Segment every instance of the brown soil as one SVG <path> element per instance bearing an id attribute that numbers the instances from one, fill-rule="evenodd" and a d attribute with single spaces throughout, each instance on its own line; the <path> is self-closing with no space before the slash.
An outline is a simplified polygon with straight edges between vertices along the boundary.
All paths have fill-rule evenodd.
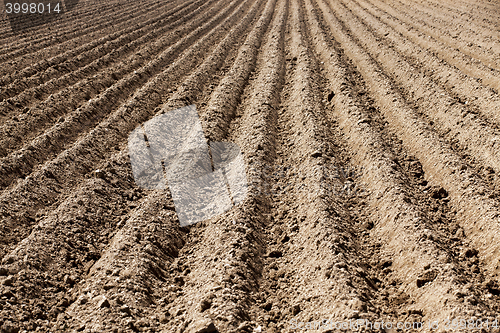
<path id="1" fill-rule="evenodd" d="M 5 12 L 0 20 L 0 332 L 293 332 L 291 322 L 368 320 L 372 322 L 426 322 L 420 332 L 445 332 L 446 319 L 500 320 L 500 28 L 498 0 L 252 0 L 98 1 L 82 0 L 51 22 L 34 21 L 14 31 Z M 181 228 L 170 191 L 141 189 L 134 183 L 127 142 L 130 132 L 159 113 L 195 103 L 207 140 L 236 142 L 244 157 L 249 190 L 246 200 L 221 216 Z M 459 328 L 452 331 L 500 332 L 490 328 Z M 439 321 L 439 330 L 428 329 L 431 321 Z M 320 332 L 354 331 L 333 329 Z"/>

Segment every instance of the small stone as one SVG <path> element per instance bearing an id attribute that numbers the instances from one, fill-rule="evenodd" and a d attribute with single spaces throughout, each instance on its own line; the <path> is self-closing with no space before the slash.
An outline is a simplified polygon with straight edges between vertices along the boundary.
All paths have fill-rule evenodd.
<path id="1" fill-rule="evenodd" d="M 254 328 L 254 332 L 258 333 L 262 332 L 262 327 L 259 325 L 258 327 Z"/>
<path id="2" fill-rule="evenodd" d="M 130 307 L 128 305 L 124 305 L 119 308 L 120 311 L 125 313 L 129 315 L 133 314 L 132 313 Z M 160 320 L 161 322 L 161 318 L 160 316 Z"/>
<path id="3" fill-rule="evenodd" d="M 390 260 L 382 260 L 380 264 L 382 268 L 386 268 L 392 266 L 392 261 Z"/>
<path id="4" fill-rule="evenodd" d="M 218 330 L 210 319 L 205 319 L 201 321 L 194 324 L 192 328 L 192 329 L 187 330 L 190 332 L 197 333 L 213 333 L 218 332 Z"/>
<path id="5" fill-rule="evenodd" d="M 180 286 L 183 286 L 185 282 L 184 283 L 184 278 L 181 276 L 177 276 L 174 278 L 174 282 Z"/>
<path id="6" fill-rule="evenodd" d="M 369 221 L 366 221 L 366 222 L 362 224 L 362 228 L 366 230 L 370 230 L 373 229 L 374 225 L 373 222 Z"/>
<path id="7" fill-rule="evenodd" d="M 323 154 L 319 151 L 314 151 L 311 155 L 311 157 L 316 158 L 323 156 L 321 155 Z"/>
<path id="8" fill-rule="evenodd" d="M 109 290 L 115 287 L 115 284 L 113 282 L 110 282 L 106 283 L 103 287 L 104 290 Z"/>
<path id="9" fill-rule="evenodd" d="M 282 239 L 281 238 L 281 243 L 285 243 L 289 241 L 290 239 L 291 238 L 287 235 L 284 235 Z"/>
<path id="10" fill-rule="evenodd" d="M 200 306 L 200 312 L 204 312 L 205 311 L 211 307 L 212 303 L 210 299 L 205 299 L 201 301 Z"/>
<path id="11" fill-rule="evenodd" d="M 423 311 L 419 309 L 409 309 L 408 312 L 409 315 L 416 315 L 423 316 Z"/>
<path id="12" fill-rule="evenodd" d="M 494 280 L 490 279 L 489 279 L 487 280 L 486 280 L 482 283 L 484 287 L 488 288 L 489 289 L 493 289 L 495 288 L 497 284 Z"/>
<path id="13" fill-rule="evenodd" d="M 180 288 L 178 286 L 174 285 L 170 285 L 167 289 L 168 292 L 173 293 L 174 293 L 180 290 Z"/>
<path id="14" fill-rule="evenodd" d="M 14 297 L 14 293 L 12 292 L 11 288 L 4 288 L 6 289 L 1 292 L 1 296 L 8 298 L 10 298 Z"/>
<path id="15" fill-rule="evenodd" d="M 145 318 L 143 318 L 136 321 L 135 325 L 138 327 L 148 327 L 150 326 L 150 322 Z"/>
<path id="16" fill-rule="evenodd" d="M 65 284 L 67 284 L 71 286 L 75 284 L 75 280 L 74 276 L 66 275 L 65 275 L 63 280 Z"/>
<path id="17" fill-rule="evenodd" d="M 88 301 L 88 297 L 86 295 L 82 295 L 82 297 L 81 295 L 78 301 L 79 304 L 82 305 L 86 304 Z"/>
<path id="18" fill-rule="evenodd" d="M 294 317 L 296 315 L 301 311 L 300 306 L 301 305 L 297 304 L 293 306 L 292 307 L 291 312 Z"/>
<path id="19" fill-rule="evenodd" d="M 411 174 L 414 176 L 418 178 L 422 177 L 424 174 L 423 168 L 420 162 L 418 161 L 412 161 L 409 166 Z"/>
<path id="20" fill-rule="evenodd" d="M 237 332 L 249 332 L 251 329 L 251 323 L 247 321 L 243 321 L 239 326 L 238 325 Z"/>
<path id="21" fill-rule="evenodd" d="M 98 178 L 104 179 L 105 177 L 105 172 L 102 170 L 98 169 L 94 171 L 94 175 L 97 179 Z"/>
<path id="22" fill-rule="evenodd" d="M 159 318 L 160 323 L 167 323 L 170 316 L 169 312 L 167 310 L 166 312 L 161 314 Z"/>
<path id="23" fill-rule="evenodd" d="M 478 250 L 474 249 L 467 249 L 464 254 L 467 258 L 469 258 L 474 257 L 478 255 Z"/>
<path id="24" fill-rule="evenodd" d="M 418 288 L 422 288 L 428 281 L 429 283 L 429 280 L 424 278 L 420 278 L 418 279 L 417 280 L 417 286 Z"/>
<path id="25" fill-rule="evenodd" d="M 98 308 L 101 308 L 110 307 L 110 304 L 108 300 L 105 296 L 102 296 L 98 302 Z"/>
<path id="26" fill-rule="evenodd" d="M 366 311 L 367 309 L 366 303 L 361 300 L 357 298 L 353 298 L 353 299 L 349 301 L 350 308 L 354 311 L 352 312 L 357 312 L 357 313 Z"/>
<path id="27" fill-rule="evenodd" d="M 447 197 L 448 196 L 448 192 L 443 188 L 441 187 L 433 192 L 432 197 L 432 198 L 437 199 L 442 199 Z"/>
<path id="28" fill-rule="evenodd" d="M 9 256 L 5 258 L 4 257 L 3 262 L 6 264 L 12 264 L 15 260 L 16 259 L 12 256 Z"/>
<path id="29" fill-rule="evenodd" d="M 68 307 L 70 304 L 69 300 L 66 298 L 62 298 L 58 303 L 57 305 L 63 307 Z"/>
<path id="30" fill-rule="evenodd" d="M 269 251 L 268 257 L 273 258 L 279 258 L 283 256 L 282 252 L 278 250 L 274 250 L 270 252 Z"/>
<path id="31" fill-rule="evenodd" d="M 139 332 L 138 328 L 137 327 L 135 322 L 133 321 L 129 321 L 128 324 L 128 326 L 132 331 Z"/>
<path id="32" fill-rule="evenodd" d="M 355 272 L 356 272 L 358 276 L 365 277 L 367 275 L 364 269 L 360 267 L 355 267 Z"/>

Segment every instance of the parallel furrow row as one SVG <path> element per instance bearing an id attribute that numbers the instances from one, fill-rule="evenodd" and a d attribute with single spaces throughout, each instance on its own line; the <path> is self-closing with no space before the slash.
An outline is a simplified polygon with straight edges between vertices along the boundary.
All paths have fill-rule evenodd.
<path id="1" fill-rule="evenodd" d="M 334 6 L 338 12 L 342 12 L 343 20 L 373 59 L 378 61 L 379 66 L 398 86 L 403 88 L 400 93 L 405 96 L 407 101 L 413 101 L 421 113 L 441 132 L 447 133 L 447 137 L 457 141 L 464 150 L 491 168 L 498 172 L 500 156 L 495 148 L 496 142 L 500 141 L 500 131 L 490 126 L 468 110 L 465 105 L 456 102 L 445 90 L 438 86 L 424 74 L 407 62 L 395 52 L 381 42 L 353 15 L 343 6 Z"/>
<path id="2" fill-rule="evenodd" d="M 455 66 L 460 69 L 463 73 L 475 78 L 480 79 L 482 83 L 490 87 L 494 88 L 497 92 L 500 91 L 500 73 L 488 60 L 484 63 L 477 59 L 466 54 L 452 46 L 449 46 L 426 33 L 417 30 L 413 25 L 409 19 L 403 19 L 390 7 L 378 1 L 372 0 L 373 6 L 377 11 L 381 21 L 387 24 L 403 35 L 407 38 L 423 48 L 433 52 L 451 65 Z"/>
<path id="3" fill-rule="evenodd" d="M 5 86 L 1 93 L 0 98 L 4 99 L 10 98 L 18 93 L 36 85 L 40 85 L 49 80 L 63 75 L 86 65 L 108 53 L 149 33 L 153 36 L 164 31 L 164 27 L 169 23 L 173 22 L 190 12 L 195 6 L 200 4 L 192 2 L 186 2 L 170 10 L 166 11 L 162 8 L 160 16 L 145 20 L 146 17 L 150 17 L 152 13 L 148 11 L 142 16 L 138 17 L 133 20 L 128 20 L 122 29 L 115 33 L 105 35 L 105 37 L 94 39 L 90 42 L 77 47 L 70 47 L 67 52 L 60 53 L 53 57 L 48 57 L 47 54 L 31 54 L 30 57 L 37 57 L 43 60 L 21 70 L 19 68 L 15 74 L 2 77 L 0 84 Z M 121 27 L 115 25 L 113 28 L 115 31 Z"/>
<path id="4" fill-rule="evenodd" d="M 110 103 L 106 94 L 91 104 L 95 110 L 108 106 L 117 108 L 103 121 L 52 160 L 48 161 L 39 169 L 4 192 L 0 196 L 0 205 L 4 218 L 3 231 L 6 238 L 19 232 L 25 234 L 32 223 L 37 210 L 45 206 L 49 206 L 70 192 L 72 187 L 82 180 L 85 175 L 94 170 L 100 161 L 112 153 L 110 147 L 116 147 L 126 134 L 149 117 L 154 109 L 169 92 L 172 87 L 168 82 L 175 82 L 174 78 L 185 75 L 200 62 L 199 54 L 219 38 L 218 34 L 236 21 L 249 4 L 232 1 L 226 8 L 204 25 L 195 29 L 188 35 L 166 50 L 152 61 L 132 75 L 133 82 L 139 82 L 142 86 L 132 97 L 123 103 Z M 161 71 L 151 80 L 148 74 Z M 125 88 L 119 86 L 112 90 L 110 94 Z M 171 64 L 167 69 L 163 70 L 166 64 Z M 53 146 L 59 141 L 50 141 Z"/>
<path id="5" fill-rule="evenodd" d="M 460 316 L 459 311 L 464 315 L 471 311 L 492 315 L 484 305 L 463 304 L 452 291 L 463 290 L 471 279 L 467 271 L 456 258 L 456 249 L 450 249 L 449 239 L 452 238 L 447 229 L 436 226 L 420 202 L 415 202 L 415 190 L 412 183 L 402 170 L 395 152 L 381 135 L 373 115 L 358 106 L 348 88 L 349 84 L 344 77 L 348 76 L 333 47 L 326 47 L 328 42 L 318 23 L 312 18 L 312 32 L 319 37 L 315 44 L 315 49 L 324 63 L 325 73 L 333 91 L 338 92 L 332 100 L 336 111 L 330 115 L 339 125 L 353 155 L 352 160 L 360 171 L 360 179 L 369 194 L 368 201 L 370 208 L 362 217 L 373 217 L 373 227 L 365 237 L 374 239 L 382 245 L 378 251 L 380 256 L 389 258 L 375 260 L 380 263 L 387 262 L 384 277 L 388 284 L 380 286 L 378 303 L 385 313 L 392 315 L 392 319 L 404 319 L 405 314 L 417 313 L 416 309 L 423 310 L 424 320 L 442 320 L 450 316 Z M 326 21 L 330 25 L 328 32 L 335 33 L 342 46 L 352 50 L 354 46 L 347 35 L 341 35 L 342 27 L 325 3 L 318 2 Z M 432 275 L 433 283 L 423 288 L 419 281 L 426 284 L 425 275 Z M 388 299 L 400 308 L 391 314 Z M 306 1 L 306 8 L 312 8 L 310 1 Z M 360 49 L 345 53 L 351 56 Z M 412 319 L 422 319 L 417 316 Z M 480 289 L 481 285 L 474 287 Z M 474 298 L 480 297 L 478 293 Z"/>
<path id="6" fill-rule="evenodd" d="M 77 7 L 50 23 L 24 21 L 26 30 L 15 31 L 3 12 L 0 21 L 0 332 L 152 332 L 235 333 L 317 331 L 374 331 L 368 323 L 424 322 L 421 332 L 446 332 L 446 319 L 479 319 L 493 324 L 500 309 L 500 77 L 498 0 L 186 0 L 106 1 L 80 0 Z M 223 213 L 184 227 L 174 180 L 168 177 L 167 188 L 144 189 L 133 178 L 129 134 L 151 120 L 188 105 L 195 105 L 212 160 L 212 172 L 222 173 L 234 204 L 232 177 L 237 171 L 216 165 L 213 142 L 233 143 L 241 150 L 247 183 L 247 197 Z M 164 176 L 201 167 L 190 149 L 176 169 L 162 159 Z M 190 192 L 190 196 L 207 195 L 215 207 L 229 200 L 207 186 Z M 336 323 L 362 323 L 362 327 L 315 326 Z M 150 149 L 155 138 L 148 132 L 144 139 Z M 438 331 L 428 327 L 431 321 L 440 322 Z M 181 148 L 191 148 L 191 136 Z M 400 332 L 394 326 L 384 332 Z M 464 326 L 453 331 L 470 332 Z"/>
<path id="7" fill-rule="evenodd" d="M 394 83 L 384 75 L 382 70 L 367 53 L 364 49 L 357 44 L 345 31 L 338 18 L 330 13 L 329 22 L 334 25 L 331 30 L 336 39 L 340 41 L 344 50 L 354 62 L 368 84 L 370 91 L 380 108 L 382 116 L 387 119 L 390 127 L 402 141 L 403 146 L 422 163 L 424 171 L 448 191 L 452 199 L 451 203 L 457 209 L 457 213 L 468 238 L 479 251 L 485 267 L 490 273 L 494 273 L 498 268 L 498 243 L 494 240 L 499 236 L 498 224 L 490 221 L 496 221 L 500 215 L 498 201 L 489 197 L 487 184 L 471 170 L 467 168 L 462 159 L 453 152 L 450 146 L 445 143 L 410 107 L 398 90 L 394 88 Z"/>
<path id="8" fill-rule="evenodd" d="M 86 9 L 84 2 L 70 14 L 64 14 L 58 21 L 58 30 L 54 31 L 54 27 L 50 25 L 36 27 L 36 34 L 30 33 L 19 34 L 10 31 L 4 35 L 7 38 L 1 41 L 4 45 L 4 50 L 0 51 L 2 61 L 21 55 L 43 49 L 53 47 L 65 42 L 72 43 L 67 45 L 76 45 L 75 43 L 83 42 L 87 38 L 96 34 L 102 34 L 102 30 L 110 27 L 115 24 L 119 25 L 148 10 L 154 11 L 166 5 L 160 1 L 150 0 L 142 3 L 131 2 L 119 5 L 121 10 L 117 11 L 117 3 L 95 3 L 91 10 Z M 167 5 L 167 8 L 172 8 L 180 2 L 178 0 Z M 16 41 L 21 41 L 19 46 L 15 45 L 12 49 L 7 47 Z M 7 30 L 11 30 L 10 23 Z M 78 37 L 83 38 L 80 41 Z"/>
<path id="9" fill-rule="evenodd" d="M 265 247 L 262 230 L 265 225 L 267 208 L 262 207 L 263 201 L 255 192 L 255 187 L 251 185 L 249 195 L 243 205 L 216 219 L 198 224 L 191 229 L 192 238 L 184 247 L 175 266 L 183 266 L 188 272 L 184 279 L 186 285 L 181 288 L 181 296 L 168 306 L 167 311 L 173 316 L 171 322 L 164 326 L 167 331 L 200 330 L 213 324 L 220 332 L 252 332 L 256 325 L 251 320 L 249 309 L 257 291 Z M 267 22 L 273 13 L 270 9 L 275 8 L 275 15 L 259 57 L 255 79 L 250 81 L 237 112 L 240 116 L 231 121 L 231 115 L 228 120 L 221 119 L 222 124 L 230 120 L 229 131 L 224 133 L 216 127 L 214 136 L 232 141 L 238 144 L 249 163 L 250 169 L 247 175 L 250 185 L 260 182 L 259 176 L 251 172 L 258 170 L 258 166 L 270 158 L 263 154 L 256 154 L 255 147 L 257 142 L 267 149 L 273 147 L 261 141 L 263 129 L 266 133 L 265 139 L 270 143 L 274 140 L 267 132 L 269 117 L 268 112 L 256 112 L 264 107 L 267 111 L 278 105 L 278 94 L 283 76 L 283 49 L 284 29 L 288 7 L 285 0 L 276 6 L 274 2 L 270 2 L 266 11 Z M 221 92 L 228 79 L 220 84 L 216 92 Z M 214 112 L 214 105 L 207 105 L 206 112 Z M 266 27 L 262 21 L 261 29 Z M 264 30 L 257 33 L 262 36 Z M 218 102 L 215 97 L 211 102 Z"/>
<path id="10" fill-rule="evenodd" d="M 148 80 L 148 75 L 154 75 L 162 70 L 162 66 L 167 63 L 167 59 L 162 59 L 161 54 L 169 51 L 173 44 L 176 50 L 182 51 L 179 39 L 181 35 L 193 30 L 193 26 L 202 25 L 207 19 L 207 15 L 201 15 L 181 26 L 153 42 L 139 52 L 131 55 L 122 62 L 118 62 L 111 73 L 106 71 L 98 74 L 90 80 L 84 80 L 64 89 L 50 98 L 39 106 L 30 110 L 29 117 L 21 115 L 14 115 L 13 119 L 0 128 L 0 132 L 6 133 L 2 141 L 4 148 L 0 155 L 10 154 L 1 160 L 1 173 L 4 187 L 9 185 L 17 177 L 25 177 L 31 173 L 34 167 L 63 150 L 73 140 L 107 116 L 120 102 L 129 98 L 139 86 Z M 214 14 L 223 7 L 219 4 L 208 12 Z M 79 72 L 60 78 L 71 80 Z M 108 61 L 113 61 L 115 52 L 106 57 Z M 91 68 L 99 65 L 99 60 L 89 66 Z M 136 73 L 147 73 L 137 79 Z M 157 57 L 153 62 L 147 62 L 151 57 Z"/>
<path id="11" fill-rule="evenodd" d="M 61 248 L 66 248 L 68 243 L 77 242 L 87 236 L 91 239 L 102 230 L 120 226 L 115 215 L 122 215 L 122 219 L 125 224 L 117 233 L 113 232 L 99 238 L 97 253 L 90 244 L 87 249 L 80 247 L 76 251 L 70 249 L 66 257 L 78 257 L 82 264 L 73 269 L 73 273 L 79 273 L 75 279 L 82 281 L 82 285 L 88 287 L 81 290 L 68 290 L 65 307 L 70 303 L 76 302 L 63 317 L 59 316 L 58 328 L 63 332 L 69 325 L 75 328 L 81 328 L 85 326 L 89 329 L 103 329 L 105 321 L 96 324 L 94 317 L 98 314 L 93 314 L 90 321 L 82 324 L 80 320 L 87 310 L 77 307 L 84 304 L 82 299 L 93 298 L 87 293 L 89 285 L 98 284 L 103 280 L 96 280 L 99 275 L 99 267 L 108 261 L 121 270 L 120 275 L 124 281 L 120 287 L 127 291 L 132 290 L 132 296 L 138 292 L 144 291 L 148 282 L 139 274 L 140 281 L 132 281 L 134 274 L 144 269 L 148 272 L 154 271 L 158 273 L 157 269 L 141 261 L 142 256 L 133 255 L 128 263 L 125 254 L 118 261 L 114 251 L 124 250 L 122 244 L 126 243 L 128 238 L 132 237 L 132 243 L 139 227 L 147 228 L 140 233 L 144 235 L 149 232 L 154 235 L 155 239 L 146 237 L 153 244 L 168 244 L 175 241 L 175 235 L 168 230 L 169 223 L 162 222 L 158 230 L 151 231 L 155 223 L 151 218 L 159 223 L 158 217 L 165 213 L 173 214 L 171 210 L 165 210 L 157 215 L 153 212 L 166 208 L 169 201 L 163 190 L 147 196 L 136 210 L 128 212 L 130 217 L 123 220 L 126 211 L 135 206 L 126 207 L 131 195 L 142 197 L 141 192 L 132 188 L 130 192 L 126 190 L 131 187 L 129 181 L 131 176 L 129 167 L 127 150 L 123 151 L 111 157 L 111 162 L 103 169 L 109 172 L 107 181 L 90 179 L 84 181 L 83 189 L 76 195 L 72 195 L 64 200 L 56 211 L 47 215 L 37 227 L 32 235 L 29 243 L 23 242 L 8 256 L 14 258 L 25 257 L 28 263 L 38 262 L 41 268 L 49 264 L 57 265 L 60 269 L 62 275 L 66 262 L 51 263 L 51 260 L 37 254 L 45 251 L 35 250 L 31 258 L 25 256 L 27 250 L 47 246 L 43 239 L 52 238 L 51 245 L 55 254 Z M 168 106 L 172 107 L 187 99 L 196 102 L 200 92 L 200 84 L 207 80 L 213 80 L 213 73 L 221 66 L 229 52 L 235 52 L 229 46 L 236 45 L 246 29 L 252 26 L 250 23 L 257 13 L 261 3 L 256 1 L 253 7 L 247 14 L 229 34 L 214 50 L 213 55 L 207 58 L 194 74 L 186 79 L 181 87 L 185 87 L 182 92 L 178 92 L 172 96 Z M 64 223 L 60 226 L 60 217 L 76 214 L 82 211 L 76 207 L 75 200 L 85 205 L 85 211 L 90 212 L 101 209 L 102 203 L 99 198 L 114 194 L 115 200 L 101 221 L 87 221 L 83 215 L 78 218 L 87 224 Z M 47 309 L 49 316 L 53 321 L 61 309 L 60 305 L 49 302 L 41 309 Z M 99 253 L 106 243 L 112 243 L 101 259 L 92 268 L 87 280 L 85 276 L 96 259 L 100 257 Z M 76 235 L 66 243 L 64 235 L 76 228 L 81 231 L 83 226 L 86 230 L 83 235 Z M 129 303 L 134 313 L 143 311 L 131 300 Z M 242 3 L 234 12 L 241 14 L 249 4 Z M 23 264 L 17 261 L 10 269 L 18 271 Z M 122 292 L 118 302 L 126 302 L 126 292 Z M 177 66 L 179 62 L 186 61 L 186 57 L 182 57 L 172 65 Z M 163 246 L 159 248 L 169 253 L 174 250 Z M 143 247 L 139 246 L 146 258 L 151 249 L 144 251 Z M 231 26 L 229 17 L 221 26 Z M 33 278 L 41 278 L 35 272 L 29 271 Z M 145 324 L 154 326 L 159 324 L 153 320 Z M 35 295 L 39 294 L 41 290 L 30 290 Z M 202 45 L 198 43 L 191 48 L 195 50 Z M 125 168 L 125 176 L 119 177 L 115 174 L 121 174 Z M 188 52 L 187 56 L 195 58 L 194 54 Z M 58 283 L 55 279 L 51 282 L 46 280 L 45 283 Z M 113 272 L 101 272 L 113 276 Z M 268 16 L 273 12 L 268 7 Z M 120 245 L 118 250 L 112 244 Z M 158 259 L 168 259 L 159 255 Z M 64 255 L 57 257 L 66 260 Z M 111 289 L 104 286 L 104 290 Z M 161 234 L 160 229 L 166 232 Z M 163 235 L 165 238 L 157 239 Z M 175 220 L 172 220 L 172 227 Z"/>

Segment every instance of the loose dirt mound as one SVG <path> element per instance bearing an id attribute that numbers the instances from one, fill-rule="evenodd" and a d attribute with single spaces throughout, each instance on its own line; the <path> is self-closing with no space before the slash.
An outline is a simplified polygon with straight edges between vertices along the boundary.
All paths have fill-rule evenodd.
<path id="1" fill-rule="evenodd" d="M 291 332 L 300 325 L 323 332 L 372 331 L 365 321 L 392 323 L 384 332 L 402 332 L 395 323 L 424 323 L 419 332 L 469 331 L 498 332 L 500 325 L 500 82 L 499 1 L 375 0 L 118 0 L 102 1 L 80 0 L 49 22 L 33 20 L 14 30 L 5 12 L 0 23 L 0 332 Z M 225 213 L 188 227 L 181 228 L 170 190 L 140 189 L 134 180 L 126 139 L 135 128 L 164 111 L 195 104 L 207 140 L 236 142 L 243 155 L 249 189 L 245 201 Z M 357 320 L 365 325 L 341 327 Z"/>

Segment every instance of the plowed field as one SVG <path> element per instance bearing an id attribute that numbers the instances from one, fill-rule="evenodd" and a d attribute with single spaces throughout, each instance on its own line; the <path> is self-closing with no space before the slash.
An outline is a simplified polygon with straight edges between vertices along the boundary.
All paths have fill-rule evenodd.
<path id="1" fill-rule="evenodd" d="M 471 332 L 500 332 L 500 1 L 496 0 L 80 0 L 73 9 L 50 21 L 14 28 L 4 12 L 0 23 L 0 332 L 294 332 L 300 327 L 311 332 Z M 182 228 L 169 189 L 143 189 L 135 183 L 127 140 L 133 130 L 156 115 L 195 104 L 207 141 L 231 141 L 239 146 L 245 162 L 249 192 L 244 201 L 222 215 Z M 423 323 L 423 327 L 411 330 L 396 323 Z M 367 321 L 393 323 L 382 328 L 366 326 Z M 358 327 L 341 325 L 357 321 L 366 323 Z M 330 327 L 317 327 L 329 319 Z"/>

